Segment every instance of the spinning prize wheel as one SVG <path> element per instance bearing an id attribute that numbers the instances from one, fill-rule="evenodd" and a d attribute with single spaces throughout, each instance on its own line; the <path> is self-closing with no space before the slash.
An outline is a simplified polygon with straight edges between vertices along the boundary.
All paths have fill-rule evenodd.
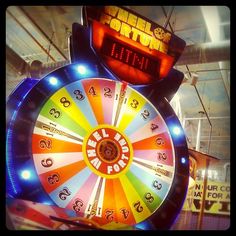
<path id="1" fill-rule="evenodd" d="M 92 14 L 90 8 L 84 8 L 89 25 L 85 27 L 75 24 L 73 28 L 73 35 L 71 39 L 71 47 L 72 63 L 49 74 L 39 81 L 32 79 L 26 79 L 13 93 L 10 97 L 7 104 L 7 192 L 9 196 L 61 207 L 73 211 L 75 215 L 91 222 L 103 229 L 126 229 L 130 228 L 145 229 L 166 229 L 170 227 L 181 208 L 185 197 L 188 183 L 188 153 L 184 133 L 178 120 L 168 102 L 163 96 L 163 88 L 167 86 L 162 81 L 155 83 L 151 83 L 153 77 L 160 76 L 161 64 L 166 58 L 161 54 L 156 61 L 153 56 L 142 59 L 138 50 L 133 58 L 133 65 L 127 64 L 122 54 L 130 47 L 127 43 L 123 46 L 116 38 L 112 41 L 111 35 L 116 33 L 95 19 L 90 20 Z M 103 39 L 107 47 L 93 43 L 98 28 L 105 31 Z M 174 75 L 178 81 L 182 81 L 182 74 L 174 69 L 164 78 L 169 82 Z M 145 79 L 139 84 L 137 79 L 131 84 L 133 76 L 136 72 L 143 73 Z M 77 44 L 77 34 L 81 35 L 83 48 Z M 118 65 L 131 68 L 124 74 Z M 147 65 L 141 68 L 141 60 Z M 118 62 L 117 66 L 114 61 Z"/>

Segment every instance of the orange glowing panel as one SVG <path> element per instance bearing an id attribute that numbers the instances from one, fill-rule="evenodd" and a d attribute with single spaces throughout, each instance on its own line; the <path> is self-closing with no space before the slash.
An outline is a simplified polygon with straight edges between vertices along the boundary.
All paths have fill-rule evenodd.
<path id="1" fill-rule="evenodd" d="M 133 40 L 121 35 L 117 32 L 107 26 L 100 23 L 96 21 L 93 21 L 92 26 L 93 31 L 92 39 L 92 43 L 94 48 L 99 55 L 103 60 L 104 64 L 118 76 L 122 80 L 127 81 L 133 84 L 148 84 L 166 77 L 172 67 L 174 62 L 174 58 L 160 51 L 154 50 L 141 45 Z"/>

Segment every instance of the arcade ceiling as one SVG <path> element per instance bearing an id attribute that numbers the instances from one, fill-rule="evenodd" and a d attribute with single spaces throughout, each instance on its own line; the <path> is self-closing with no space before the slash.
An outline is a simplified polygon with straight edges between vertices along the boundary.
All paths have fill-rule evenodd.
<path id="1" fill-rule="evenodd" d="M 185 74 L 185 78 L 178 91 L 171 103 L 183 125 L 185 130 L 189 147 L 193 149 L 197 148 L 199 151 L 208 153 L 213 156 L 226 161 L 230 159 L 230 57 L 229 53 L 230 49 L 230 9 L 224 6 L 211 7 L 211 8 L 196 6 L 126 6 L 173 32 L 178 36 L 186 41 L 187 45 L 183 54 L 175 66 L 176 69 L 181 71 Z M 22 79 L 33 75 L 39 77 L 61 66 L 69 63 L 68 37 L 70 36 L 72 23 L 75 22 L 81 23 L 81 6 L 11 6 L 6 9 L 6 95 L 8 96 Z M 201 118 L 201 126 L 200 131 L 198 134 L 199 120 Z M 197 134 L 199 138 L 200 142 L 197 142 Z"/>

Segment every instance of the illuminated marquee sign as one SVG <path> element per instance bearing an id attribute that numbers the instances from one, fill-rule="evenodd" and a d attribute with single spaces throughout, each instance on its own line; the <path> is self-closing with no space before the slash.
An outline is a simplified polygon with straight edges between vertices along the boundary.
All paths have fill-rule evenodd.
<path id="1" fill-rule="evenodd" d="M 153 25 L 149 22 L 140 17 L 129 12 L 128 11 L 116 6 L 105 6 L 103 12 L 100 17 L 100 22 L 106 25 L 118 32 L 122 35 L 133 40 L 133 41 L 137 41 L 142 45 L 152 49 L 166 53 L 168 52 L 168 44 L 171 38 L 171 34 L 162 28 L 160 27 L 156 27 L 153 30 Z"/>
<path id="2" fill-rule="evenodd" d="M 105 65 L 122 80 L 125 80 L 134 84 L 149 84 L 166 77 L 176 61 L 177 61 L 185 46 L 185 42 L 159 25 L 132 11 L 123 7 L 113 6 L 99 6 L 93 7 L 85 6 L 83 13 L 83 20 L 88 23 L 92 30 L 92 36 L 91 45 L 102 60 Z"/>

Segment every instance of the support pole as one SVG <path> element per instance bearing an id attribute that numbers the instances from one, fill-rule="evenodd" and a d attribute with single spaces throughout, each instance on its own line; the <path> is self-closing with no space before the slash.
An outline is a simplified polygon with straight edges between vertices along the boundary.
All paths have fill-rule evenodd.
<path id="1" fill-rule="evenodd" d="M 182 124 L 183 129 L 185 129 L 185 125 L 186 121 L 185 116 L 184 116 Z"/>
<path id="2" fill-rule="evenodd" d="M 207 153 L 209 154 L 210 150 L 211 137 L 212 133 L 212 125 L 209 117 L 204 105 L 197 89 L 196 85 L 193 85 L 200 101 L 205 113 L 210 126 L 209 138 L 208 147 Z"/>
<path id="3" fill-rule="evenodd" d="M 198 126 L 196 140 L 196 151 L 199 151 L 200 149 L 200 141 L 201 127 L 201 119 L 199 119 L 198 122 Z"/>
<path id="4" fill-rule="evenodd" d="M 206 164 L 204 177 L 203 186 L 202 198 L 200 212 L 198 217 L 197 228 L 199 230 L 203 229 L 202 228 L 202 224 L 204 212 L 205 206 L 205 201 L 207 186 L 208 170 L 210 162 L 210 160 L 206 159 Z M 202 100 L 197 89 L 196 85 L 194 83 L 193 85 L 194 87 L 200 102 L 203 108 L 210 126 L 209 139 L 207 152 L 209 155 L 210 149 L 211 138 L 212 132 L 212 125 L 209 117 Z M 186 67 L 190 76 L 191 76 L 191 73 L 187 65 L 186 66 Z"/>
<path id="5" fill-rule="evenodd" d="M 208 170 L 210 162 L 210 160 L 208 159 L 206 159 L 206 165 L 205 169 L 203 185 L 203 189 L 201 201 L 201 205 L 200 212 L 198 218 L 197 225 L 197 229 L 200 230 L 202 229 L 202 225 L 204 212 L 205 206 L 205 201 L 207 188 L 208 174 Z"/>

